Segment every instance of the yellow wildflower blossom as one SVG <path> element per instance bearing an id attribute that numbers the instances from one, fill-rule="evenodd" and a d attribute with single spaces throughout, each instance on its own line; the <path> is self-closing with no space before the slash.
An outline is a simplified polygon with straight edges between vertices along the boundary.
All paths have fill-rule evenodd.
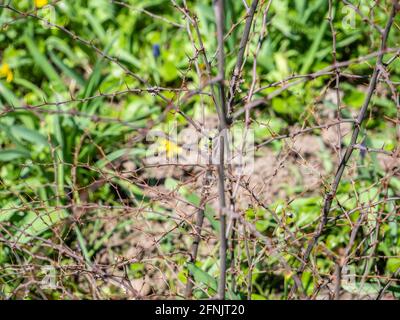
<path id="1" fill-rule="evenodd" d="M 286 281 L 290 280 L 291 276 L 292 278 L 293 273 L 291 272 L 284 272 L 284 278 Z"/>
<path id="2" fill-rule="evenodd" d="M 34 0 L 35 5 L 37 8 L 41 8 L 48 4 L 48 1 L 46 0 Z"/>
<path id="3" fill-rule="evenodd" d="M 160 148 L 162 152 L 166 151 L 167 158 L 171 158 L 175 155 L 179 154 L 181 151 L 181 147 L 176 144 L 170 140 L 166 139 L 163 138 L 160 142 L 161 146 Z"/>
<path id="4" fill-rule="evenodd" d="M 0 78 L 1 78 L 5 77 L 7 82 L 11 82 L 13 79 L 13 73 L 11 69 L 7 63 L 3 63 L 0 67 Z"/>

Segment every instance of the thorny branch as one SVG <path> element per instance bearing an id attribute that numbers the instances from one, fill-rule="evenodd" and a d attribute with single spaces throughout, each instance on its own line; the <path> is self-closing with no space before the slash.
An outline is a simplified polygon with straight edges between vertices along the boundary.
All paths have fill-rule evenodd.
<path id="1" fill-rule="evenodd" d="M 230 8 L 224 8 L 224 0 L 213 0 L 215 26 L 199 18 L 196 6 L 190 2 L 171 0 L 170 8 L 175 14 L 165 16 L 149 7 L 137 7 L 128 2 L 109 0 L 110 4 L 133 15 L 156 21 L 173 37 L 185 34 L 189 48 L 182 46 L 187 59 L 184 69 L 180 67 L 177 80 L 161 84 L 120 57 L 117 49 L 102 49 L 99 39 L 84 36 L 72 25 L 59 23 L 40 15 L 47 8 L 59 8 L 61 1 L 53 1 L 43 7 L 25 11 L 10 1 L 0 4 L 6 18 L 0 25 L 1 31 L 15 28 L 29 20 L 52 28 L 48 35 L 59 35 L 121 72 L 121 85 L 102 92 L 101 86 L 84 96 L 67 76 L 61 78 L 69 87 L 64 91 L 30 101 L 19 88 L 22 79 L 0 87 L 0 112 L 2 135 L 11 139 L 1 143 L 1 155 L 6 158 L 10 150 L 22 142 L 11 135 L 32 117 L 45 137 L 42 155 L 34 159 L 2 161 L 0 193 L 2 199 L 13 199 L 0 209 L 0 250 L 7 253 L 7 262 L 0 266 L 0 298 L 22 297 L 29 291 L 32 298 L 45 299 L 50 296 L 41 283 L 43 266 L 52 266 L 60 274 L 53 290 L 60 292 L 62 298 L 77 299 L 78 295 L 68 287 L 68 280 L 80 289 L 79 295 L 101 300 L 116 287 L 124 298 L 189 298 L 196 297 L 224 299 L 240 292 L 250 299 L 266 285 L 272 297 L 315 299 L 326 296 L 340 300 L 345 290 L 346 270 L 356 264 L 361 265 L 360 281 L 362 289 L 372 279 L 377 285 L 376 299 L 384 299 L 391 286 L 399 281 L 399 269 L 384 275 L 376 268 L 377 259 L 382 264 L 399 256 L 384 254 L 378 249 L 383 227 L 398 221 L 399 199 L 392 178 L 400 176 L 400 120 L 399 81 L 394 81 L 394 70 L 400 54 L 398 43 L 387 43 L 391 30 L 399 27 L 395 21 L 400 5 L 398 0 L 393 1 L 384 29 L 374 15 L 374 9 L 387 11 L 378 1 L 366 10 L 348 1 L 341 1 L 359 16 L 371 39 L 380 34 L 380 49 L 361 56 L 341 55 L 343 48 L 337 20 L 340 1 L 327 1 L 327 18 L 330 28 L 327 52 L 329 57 L 322 67 L 300 74 L 285 71 L 279 76 L 262 73 L 267 69 L 261 63 L 278 68 L 272 47 L 298 35 L 283 32 L 272 22 L 279 17 L 274 1 L 240 1 L 240 17 L 226 21 Z M 171 115 L 181 117 L 184 124 L 208 139 L 207 163 L 183 164 L 176 159 L 162 164 L 150 164 L 134 153 L 149 148 L 148 133 L 163 126 Z M 397 145 L 393 148 L 372 145 L 358 137 L 372 108 L 374 94 L 391 99 L 397 110 L 397 116 L 384 114 L 385 125 L 396 127 Z M 242 143 L 242 151 L 255 152 L 255 171 L 249 175 L 235 172 L 235 166 L 227 162 L 233 150 L 228 131 L 241 122 L 245 128 L 245 137 L 254 129 L 261 129 L 263 134 L 251 148 Z M 301 85 L 303 94 L 314 95 L 312 105 L 304 105 L 297 123 L 274 130 L 274 99 L 291 97 Z M 320 215 L 301 223 L 303 211 L 295 206 L 296 200 L 315 195 L 329 176 L 316 153 L 338 159 L 332 182 L 325 190 Z M 349 110 L 341 83 L 369 84 L 357 117 L 343 111 Z M 161 111 L 156 116 L 145 114 L 138 118 L 122 115 L 127 101 L 144 101 L 148 97 Z M 219 276 L 217 288 L 211 288 L 190 272 L 182 282 L 182 272 L 187 266 L 182 261 Z M 345 241 L 334 248 L 321 240 L 331 225 L 345 230 Z M 346 198 L 337 195 L 346 171 L 350 176 L 350 196 Z M 207 128 L 214 120 L 208 105 L 217 112 L 218 137 L 208 137 Z M 316 249 L 333 266 L 323 273 L 312 253 Z M 60 138 L 62 131 L 50 132 L 68 123 L 80 132 Z M 357 185 L 357 175 L 368 174 L 374 178 L 362 191 Z M 367 159 L 379 160 L 385 158 L 384 170 L 372 172 Z M 358 73 L 357 68 L 374 62 L 372 75 Z M 170 145 L 164 144 L 174 152 L 186 152 L 184 144 Z M 284 288 L 285 293 L 275 293 L 271 278 Z M 205 24 L 216 36 L 216 42 L 206 38 Z M 19 170 L 12 181 L 8 176 L 11 165 Z M 95 112 L 82 106 L 90 103 L 101 105 Z M 278 47 L 286 60 L 291 60 L 285 46 Z M 113 146 L 99 133 L 116 137 Z M 305 87 L 315 82 L 319 83 L 317 93 Z M 213 163 L 213 143 L 218 147 L 218 159 Z M 3 101 L 3 96 L 9 91 L 17 97 Z M 306 271 L 312 276 L 312 286 L 304 280 Z M 74 154 L 62 154 L 70 144 Z M 228 42 L 237 34 L 234 44 L 229 50 Z M 42 225 L 45 231 L 35 233 L 37 225 Z M 193 115 L 199 106 L 201 120 Z M 219 259 L 219 268 L 209 268 L 214 263 Z M 360 154 L 359 160 L 352 156 L 357 149 Z M 102 193 L 111 194 L 110 199 L 101 198 Z M 8 283 L 16 284 L 7 294 Z M 373 190 L 380 198 L 369 198 Z M 324 149 L 315 151 L 319 142 Z M 207 215 L 208 209 L 217 215 Z M 198 202 L 192 199 L 198 193 Z M 347 149 L 341 146 L 348 141 Z M 294 176 L 301 176 L 300 183 Z"/>
<path id="2" fill-rule="evenodd" d="M 389 33 L 393 24 L 394 18 L 399 10 L 398 6 L 399 6 L 398 0 L 393 0 L 393 3 L 390 15 L 381 36 L 381 43 L 380 48 L 381 54 L 378 55 L 376 64 L 374 68 L 372 76 L 370 80 L 366 97 L 356 120 L 350 142 L 339 164 L 332 184 L 329 191 L 325 195 L 320 222 L 316 230 L 314 235 L 309 242 L 303 256 L 301 266 L 297 273 L 301 276 L 305 269 L 312 250 L 323 233 L 328 220 L 329 213 L 344 171 L 356 145 L 358 136 L 363 122 L 366 116 L 369 104 L 376 88 L 377 82 L 382 71 L 383 65 L 383 53 L 386 48 L 386 45 Z M 296 285 L 292 288 L 296 289 Z"/>

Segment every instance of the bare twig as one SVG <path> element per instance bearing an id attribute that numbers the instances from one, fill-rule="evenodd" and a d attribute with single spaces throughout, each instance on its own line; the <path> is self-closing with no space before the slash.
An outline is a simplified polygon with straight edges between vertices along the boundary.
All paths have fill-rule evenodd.
<path id="1" fill-rule="evenodd" d="M 303 273 L 307 265 L 308 260 L 312 250 L 323 232 L 326 225 L 329 212 L 342 176 L 348 162 L 354 150 L 361 127 L 366 115 L 370 101 L 375 90 L 380 73 L 380 69 L 382 65 L 383 53 L 386 48 L 386 44 L 388 36 L 394 20 L 394 18 L 398 11 L 396 5 L 399 1 L 393 1 L 392 9 L 384 30 L 382 34 L 380 49 L 381 53 L 378 57 L 369 85 L 366 97 L 357 118 L 349 145 L 341 160 L 335 175 L 334 180 L 330 188 L 330 191 L 325 195 L 321 218 L 320 222 L 313 237 L 309 242 L 303 256 L 303 261 L 298 271 L 300 275 Z M 294 289 L 295 291 L 296 286 L 295 284 Z"/>
<path id="2" fill-rule="evenodd" d="M 238 55 L 233 73 L 230 81 L 230 85 L 228 99 L 228 105 L 227 109 L 228 113 L 228 117 L 232 116 L 234 100 L 238 83 L 240 79 L 240 75 L 242 71 L 244 54 L 247 46 L 250 32 L 255 12 L 258 4 L 258 0 L 253 0 L 246 19 L 246 22 L 242 37 L 239 46 L 239 50 Z"/>

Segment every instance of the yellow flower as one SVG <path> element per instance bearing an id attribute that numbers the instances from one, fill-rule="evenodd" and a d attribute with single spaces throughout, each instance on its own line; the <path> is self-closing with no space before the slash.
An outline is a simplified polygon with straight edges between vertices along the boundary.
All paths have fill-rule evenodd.
<path id="1" fill-rule="evenodd" d="M 7 63 L 3 63 L 0 67 L 0 78 L 1 78 L 5 77 L 7 82 L 11 82 L 13 79 L 13 75 L 12 71 Z"/>
<path id="2" fill-rule="evenodd" d="M 175 155 L 179 154 L 181 151 L 181 147 L 180 147 L 176 144 L 170 140 L 166 139 L 163 138 L 160 142 L 161 142 L 161 150 L 159 151 L 165 151 L 168 158 L 172 158 Z"/>
<path id="3" fill-rule="evenodd" d="M 34 0 L 35 5 L 37 8 L 41 8 L 49 3 L 48 2 L 47 0 Z"/>
<path id="4" fill-rule="evenodd" d="M 293 273 L 291 272 L 286 271 L 285 273 L 284 271 L 284 279 L 287 281 L 292 277 Z"/>

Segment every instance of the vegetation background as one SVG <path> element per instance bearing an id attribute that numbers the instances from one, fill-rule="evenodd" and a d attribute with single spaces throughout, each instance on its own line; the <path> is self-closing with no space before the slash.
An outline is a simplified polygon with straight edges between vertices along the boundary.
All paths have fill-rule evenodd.
<path id="1" fill-rule="evenodd" d="M 400 174 L 399 145 L 400 21 L 397 1 L 387 0 L 296 0 L 224 1 L 223 17 L 225 71 L 221 79 L 216 9 L 221 1 L 115 0 L 0 0 L 0 298 L 5 299 L 203 299 L 215 297 L 226 272 L 226 285 L 222 285 L 226 299 L 363 298 L 399 298 L 400 240 Z M 166 132 L 175 125 L 179 133 L 188 128 L 218 128 L 217 106 L 222 104 L 216 93 L 223 86 L 234 124 L 242 125 L 254 132 L 254 168 L 252 174 L 238 175 L 226 166 L 223 193 L 227 203 L 221 207 L 220 173 L 215 165 L 148 164 L 147 157 L 151 142 L 145 138 L 150 131 Z M 348 148 L 353 148 L 324 223 L 323 208 L 343 156 Z M 183 153 L 182 146 L 166 138 L 160 142 L 159 150 L 171 158 Z M 226 271 L 221 268 L 221 230 L 227 225 Z M 245 49 L 236 84 L 233 77 L 241 49 Z M 367 111 L 359 126 L 354 123 L 367 100 Z M 386 42 L 381 39 L 393 11 L 393 20 Z M 370 102 L 368 96 L 375 68 L 378 75 Z M 350 137 L 357 127 L 360 131 L 354 142 Z M 252 3 L 256 4 L 254 16 L 250 12 Z M 227 215 L 226 225 L 221 224 L 221 217 Z M 244 35 L 250 25 L 248 40 Z"/>

